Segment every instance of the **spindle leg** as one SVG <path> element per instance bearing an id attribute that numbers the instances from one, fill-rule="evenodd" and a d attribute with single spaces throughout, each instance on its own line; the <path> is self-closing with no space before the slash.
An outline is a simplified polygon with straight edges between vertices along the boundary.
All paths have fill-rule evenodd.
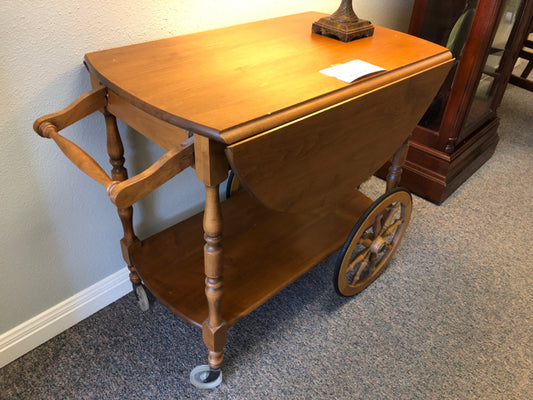
<path id="1" fill-rule="evenodd" d="M 386 190 L 387 194 L 389 192 L 398 186 L 401 178 L 402 171 L 402 167 L 406 159 L 409 146 L 407 139 L 394 154 L 388 172 L 386 180 L 387 180 Z"/>
<path id="2" fill-rule="evenodd" d="M 222 351 L 227 339 L 227 328 L 226 323 L 222 318 L 220 307 L 222 295 L 223 282 L 222 278 L 223 268 L 223 250 L 221 242 L 222 236 L 222 220 L 220 203 L 219 198 L 219 185 L 214 186 L 206 186 L 206 207 L 204 215 L 204 237 L 206 243 L 204 249 L 205 271 L 205 291 L 208 304 L 208 318 L 203 325 L 203 337 L 209 352 L 208 362 L 211 369 L 219 369 L 222 363 L 223 357 Z"/>
<path id="3" fill-rule="evenodd" d="M 219 186 L 227 177 L 228 166 L 224 153 L 224 146 L 201 136 L 195 135 L 194 139 L 196 175 L 204 183 L 206 199 L 203 224 L 205 244 L 204 249 L 205 291 L 208 307 L 208 316 L 203 325 L 203 339 L 208 351 L 208 365 L 200 365 L 191 371 L 191 383 L 200 388 L 212 388 L 218 386 L 222 380 L 221 366 L 223 359 L 223 349 L 227 341 L 227 324 L 222 317 L 221 310 L 221 302 L 223 294 L 223 258 L 222 235 L 222 215 L 219 194 Z"/>
<path id="4" fill-rule="evenodd" d="M 120 181 L 126 180 L 128 176 L 127 170 L 124 166 L 124 147 L 118 129 L 115 116 L 105 112 L 106 129 L 107 135 L 107 149 L 110 163 L 112 166 L 111 174 L 113 180 Z M 132 219 L 133 215 L 133 207 L 125 208 L 117 208 L 118 214 L 122 224 L 124 236 L 121 240 L 121 246 L 123 257 L 127 265 L 130 272 L 129 277 L 132 284 L 135 290 L 141 284 L 141 280 L 134 268 L 131 261 L 130 252 L 134 247 L 140 245 L 140 241 L 136 236 L 134 232 Z"/>

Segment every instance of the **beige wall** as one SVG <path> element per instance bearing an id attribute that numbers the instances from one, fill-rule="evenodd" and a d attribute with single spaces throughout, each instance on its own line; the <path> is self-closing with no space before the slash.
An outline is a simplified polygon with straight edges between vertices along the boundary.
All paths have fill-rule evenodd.
<path id="1" fill-rule="evenodd" d="M 58 110 L 89 89 L 88 77 L 81 62 L 86 52 L 244 22 L 312 10 L 331 13 L 338 7 L 339 0 L 225 0 L 124 1 L 20 0 L 1 2 L 0 9 L 0 188 L 0 335 L 5 332 L 124 267 L 118 244 L 121 228 L 114 209 L 101 187 L 80 173 L 59 152 L 52 142 L 39 138 L 32 130 L 33 120 L 38 116 Z M 203 198 L 202 188 L 191 173 L 185 173 L 142 202 L 136 211 L 135 223 L 140 235 L 152 232 L 199 209 Z M 377 24 L 406 30 L 413 0 L 357 0 L 354 7 L 359 16 Z M 94 115 L 64 131 L 65 135 L 80 144 L 102 164 L 107 165 L 101 116 Z M 121 126 L 125 137 L 127 164 L 130 174 L 137 172 L 161 154 L 159 149 L 134 136 L 127 128 Z"/>

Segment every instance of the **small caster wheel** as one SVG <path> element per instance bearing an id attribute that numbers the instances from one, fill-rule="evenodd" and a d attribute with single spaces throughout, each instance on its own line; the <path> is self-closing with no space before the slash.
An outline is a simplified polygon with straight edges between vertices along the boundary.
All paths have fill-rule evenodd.
<path id="1" fill-rule="evenodd" d="M 152 297 L 151 293 L 147 290 L 145 286 L 141 284 L 137 284 L 132 286 L 137 299 L 138 305 L 142 312 L 146 311 L 150 308 L 150 304 L 152 301 Z"/>
<path id="2" fill-rule="evenodd" d="M 190 381 L 195 387 L 203 389 L 211 389 L 216 387 L 220 385 L 222 381 L 222 373 L 220 369 L 213 369 L 206 365 L 199 365 L 192 370 L 190 376 Z"/>
<path id="3" fill-rule="evenodd" d="M 409 222 L 412 208 L 412 198 L 410 192 L 403 188 L 396 188 L 377 199 L 363 214 L 354 227 L 340 252 L 336 263 L 334 279 L 334 285 L 336 290 L 340 295 L 349 297 L 359 293 L 371 284 L 386 268 L 397 248 L 404 234 Z"/>
<path id="4" fill-rule="evenodd" d="M 230 170 L 227 182 L 226 189 L 226 197 L 227 199 L 231 197 L 234 194 L 240 191 L 241 187 L 240 183 L 232 170 Z"/>

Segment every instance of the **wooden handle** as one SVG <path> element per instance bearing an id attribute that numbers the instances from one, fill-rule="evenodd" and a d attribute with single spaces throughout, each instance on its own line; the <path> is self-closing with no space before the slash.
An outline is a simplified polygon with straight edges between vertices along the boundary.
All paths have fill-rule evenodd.
<path id="1" fill-rule="evenodd" d="M 81 148 L 58 133 L 56 128 L 51 122 L 43 122 L 38 129 L 42 137 L 53 139 L 62 151 L 80 170 L 105 187 L 112 202 L 120 208 L 127 208 L 188 167 L 194 165 L 194 142 L 192 137 L 167 152 L 149 168 L 137 175 L 121 182 L 112 180 L 98 163 Z"/>
<path id="2" fill-rule="evenodd" d="M 59 134 L 57 129 L 51 122 L 43 122 L 39 128 L 38 127 L 41 136 L 53 139 L 65 155 L 82 171 L 102 185 L 106 188 L 112 184 L 113 182 L 99 164 L 82 149 L 72 142 Z"/>
<path id="3" fill-rule="evenodd" d="M 33 127 L 36 132 L 43 137 L 42 127 L 44 122 L 49 122 L 54 125 L 58 132 L 70 125 L 78 121 L 100 109 L 104 108 L 107 104 L 107 89 L 103 87 L 88 92 L 81 96 L 65 108 L 55 113 L 46 115 L 39 118 L 34 122 Z"/>
<path id="4" fill-rule="evenodd" d="M 58 133 L 62 129 L 102 108 L 107 106 L 107 88 L 97 88 L 81 96 L 67 107 L 60 111 L 38 118 L 34 124 L 34 129 L 40 136 L 53 139 L 62 151 L 80 170 L 105 187 L 110 198 L 119 208 L 127 208 L 188 167 L 194 165 L 194 141 L 192 137 L 171 149 L 150 167 L 141 173 L 129 179 L 120 182 L 112 180 L 98 163 L 81 148 Z"/>
<path id="5" fill-rule="evenodd" d="M 121 182 L 112 180 L 98 163 L 81 148 L 58 133 L 56 128 L 51 122 L 43 122 L 38 129 L 43 137 L 53 139 L 62 151 L 80 170 L 105 187 L 112 202 L 120 208 L 127 208 L 188 167 L 194 165 L 194 142 L 192 137 L 171 149 L 146 170 L 135 176 Z"/>
<path id="6" fill-rule="evenodd" d="M 107 188 L 107 192 L 112 202 L 120 208 L 125 208 L 130 206 L 188 167 L 194 165 L 194 143 L 192 137 L 173 148 L 166 153 L 150 167 L 141 173 L 122 182 L 115 182 Z"/>
<path id="7" fill-rule="evenodd" d="M 92 158 L 83 150 L 75 144 L 57 133 L 66 127 L 103 108 L 107 105 L 107 88 L 99 88 L 90 91 L 81 96 L 65 108 L 55 113 L 43 116 L 37 119 L 34 123 L 33 128 L 40 136 L 53 139 L 65 155 L 81 170 L 89 176 L 107 188 L 113 182 L 96 161 Z"/>

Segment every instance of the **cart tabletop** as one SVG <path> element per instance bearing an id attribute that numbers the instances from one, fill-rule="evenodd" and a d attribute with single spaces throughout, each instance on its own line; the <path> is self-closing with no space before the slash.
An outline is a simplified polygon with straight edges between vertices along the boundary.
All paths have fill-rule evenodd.
<path id="1" fill-rule="evenodd" d="M 174 125 L 228 144 L 234 143 L 346 100 L 384 86 L 449 60 L 451 56 L 445 48 L 418 38 L 377 26 L 373 36 L 347 43 L 311 33 L 311 24 L 324 14 L 310 12 L 122 47 L 85 54 L 85 61 L 90 72 L 104 85 L 128 102 L 155 117 Z M 320 73 L 322 69 L 358 58 L 387 70 L 349 84 Z"/>

